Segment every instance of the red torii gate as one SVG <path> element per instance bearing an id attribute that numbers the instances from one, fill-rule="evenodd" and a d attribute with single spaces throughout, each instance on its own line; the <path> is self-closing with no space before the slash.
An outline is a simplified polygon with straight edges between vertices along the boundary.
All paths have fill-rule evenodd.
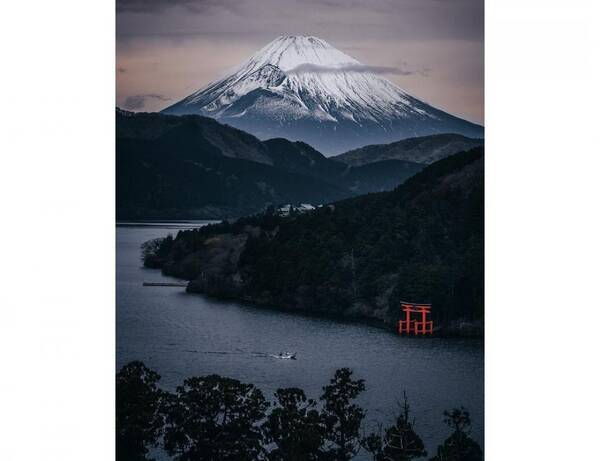
<path id="1" fill-rule="evenodd" d="M 424 335 L 433 333 L 433 320 L 427 320 L 428 315 L 431 313 L 431 304 L 401 302 L 402 311 L 405 313 L 405 319 L 398 322 L 398 333 L 403 335 L 403 333 L 416 335 L 420 334 Z M 421 314 L 421 320 L 411 318 L 411 313 Z"/>

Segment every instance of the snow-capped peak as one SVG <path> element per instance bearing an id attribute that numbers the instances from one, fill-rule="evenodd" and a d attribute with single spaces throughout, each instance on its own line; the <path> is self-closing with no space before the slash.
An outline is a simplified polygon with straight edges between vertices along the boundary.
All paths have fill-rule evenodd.
<path id="1" fill-rule="evenodd" d="M 368 71 L 356 71 L 362 64 L 319 38 L 311 36 L 281 36 L 264 47 L 237 68 L 233 74 L 202 89 L 182 101 L 184 105 L 201 107 L 203 114 L 218 118 L 222 116 L 239 117 L 248 114 L 246 104 L 231 107 L 240 99 L 259 89 L 268 90 L 278 97 L 268 102 L 262 101 L 260 111 L 286 120 L 305 119 L 336 122 L 343 119 L 358 123 L 362 121 L 381 121 L 390 116 L 402 115 L 410 104 L 405 92 L 389 81 Z M 282 100 L 286 101 L 287 108 L 282 107 Z M 399 101 L 403 106 L 397 107 Z"/>
<path id="2" fill-rule="evenodd" d="M 447 129 L 444 117 L 458 120 L 420 101 L 357 60 L 337 49 L 324 40 L 314 36 L 289 35 L 278 37 L 242 63 L 228 76 L 210 84 L 163 111 L 174 114 L 198 114 L 209 116 L 249 131 L 263 138 L 276 135 L 305 141 L 320 148 L 323 134 L 331 138 L 326 142 L 353 147 L 386 140 L 396 141 L 404 137 L 452 131 L 473 135 L 472 127 L 465 131 Z M 340 136 L 344 137 L 341 143 L 333 140 Z M 361 133 L 369 131 L 363 142 Z M 311 130 L 311 135 L 303 136 Z"/>
<path id="3" fill-rule="evenodd" d="M 360 64 L 357 60 L 336 49 L 324 40 L 314 36 L 292 35 L 279 37 L 261 49 L 240 66 L 239 70 L 246 69 L 257 69 L 268 64 L 278 67 L 285 72 L 291 71 L 301 65 L 311 64 L 319 66 L 337 67 L 339 68 L 348 65 Z"/>

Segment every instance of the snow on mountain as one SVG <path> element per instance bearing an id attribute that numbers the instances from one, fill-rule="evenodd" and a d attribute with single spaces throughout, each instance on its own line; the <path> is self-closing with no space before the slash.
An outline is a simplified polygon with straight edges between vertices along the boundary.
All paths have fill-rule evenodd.
<path id="1" fill-rule="evenodd" d="M 322 39 L 311 36 L 281 36 L 263 48 L 234 70 L 232 74 L 199 90 L 163 111 L 170 114 L 198 114 L 211 117 L 251 133 L 262 139 L 278 137 L 304 141 L 327 154 L 338 153 L 369 144 L 393 142 L 408 137 L 448 132 L 453 132 L 475 137 L 483 137 L 483 128 L 434 108 L 412 96 L 388 80 L 373 72 L 371 68 L 335 48 Z"/>

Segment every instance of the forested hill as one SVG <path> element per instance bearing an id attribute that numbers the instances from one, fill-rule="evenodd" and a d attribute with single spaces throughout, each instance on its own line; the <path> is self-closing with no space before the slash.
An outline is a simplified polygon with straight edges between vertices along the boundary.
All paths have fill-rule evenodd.
<path id="1" fill-rule="evenodd" d="M 192 115 L 179 117 L 152 113 L 133 113 L 116 109 L 116 164 L 117 218 L 159 218 L 180 219 L 203 218 L 231 218 L 258 212 L 271 205 L 309 203 L 316 205 L 364 193 L 391 189 L 422 169 L 423 165 L 408 161 L 396 160 L 377 163 L 363 167 L 354 167 L 327 158 L 307 144 L 280 139 L 274 139 L 263 142 L 249 134 L 206 117 Z"/>
<path id="2" fill-rule="evenodd" d="M 121 219 L 134 218 L 205 219 L 234 217 L 257 212 L 269 205 L 292 202 L 322 203 L 351 196 L 351 191 L 338 185 L 305 175 L 296 174 L 274 166 L 267 146 L 253 136 L 205 117 L 193 116 L 181 117 L 156 114 L 138 114 L 117 110 L 116 175 L 117 217 Z"/>
<path id="3" fill-rule="evenodd" d="M 307 214 L 284 218 L 271 215 L 261 215 L 191 231 L 180 232 L 176 238 L 164 240 L 158 248 L 147 248 L 146 265 L 163 268 L 164 272 L 190 279 L 188 290 L 223 297 L 229 297 L 284 309 L 317 312 L 342 317 L 358 317 L 381 320 L 391 325 L 399 318 L 399 301 L 431 302 L 436 323 L 448 330 L 462 324 L 478 325 L 483 317 L 484 289 L 484 206 L 483 147 L 448 157 L 431 165 L 391 192 L 376 193 L 345 200 Z"/>

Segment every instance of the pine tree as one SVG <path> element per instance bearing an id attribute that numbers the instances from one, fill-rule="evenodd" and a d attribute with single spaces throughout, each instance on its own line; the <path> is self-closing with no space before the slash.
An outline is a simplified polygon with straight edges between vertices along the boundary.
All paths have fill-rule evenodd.
<path id="1" fill-rule="evenodd" d="M 277 405 L 268 416 L 263 428 L 267 443 L 273 443 L 276 447 L 268 455 L 268 460 L 279 461 L 315 461 L 321 459 L 324 436 L 324 427 L 321 423 L 321 418 L 316 408 L 316 401 L 307 398 L 303 390 L 296 388 L 278 389 L 275 394 Z"/>
<path id="2" fill-rule="evenodd" d="M 116 376 L 116 461 L 140 461 L 147 460 L 148 447 L 157 446 L 164 422 L 160 411 L 162 401 L 165 394 L 156 386 L 161 377 L 155 372 L 147 368 L 142 362 L 134 361 L 124 366 Z"/>
<path id="3" fill-rule="evenodd" d="M 323 388 L 324 392 L 321 398 L 323 405 L 321 415 L 325 428 L 325 436 L 327 447 L 326 451 L 329 458 L 341 461 L 350 459 L 357 454 L 360 448 L 360 441 L 359 430 L 365 415 L 364 410 L 352 402 L 365 390 L 364 379 L 352 380 L 352 371 L 346 367 L 336 371 L 334 377 L 327 386 Z"/>
<path id="4" fill-rule="evenodd" d="M 178 461 L 201 461 L 205 460 L 248 461 L 259 459 L 264 453 L 262 432 L 258 424 L 264 417 L 268 405 L 261 391 L 250 384 L 244 384 L 237 380 L 213 375 L 205 377 L 195 377 L 185 380 L 183 386 L 179 386 L 174 397 L 166 409 L 166 426 L 164 438 L 164 446 L 167 452 Z"/>
<path id="5" fill-rule="evenodd" d="M 481 448 L 470 436 L 471 421 L 469 412 L 462 407 L 459 409 L 454 409 L 450 411 L 444 411 L 444 421 L 452 430 L 451 434 L 437 450 L 437 455 L 430 460 L 433 461 L 483 461 L 483 454 Z"/>
<path id="6" fill-rule="evenodd" d="M 384 435 L 373 433 L 363 440 L 363 445 L 367 451 L 371 452 L 375 461 L 406 461 L 427 456 L 423 442 L 414 429 L 414 420 L 410 420 L 410 408 L 405 392 L 404 394 L 404 401 L 399 415 L 394 425 L 386 429 Z"/>

